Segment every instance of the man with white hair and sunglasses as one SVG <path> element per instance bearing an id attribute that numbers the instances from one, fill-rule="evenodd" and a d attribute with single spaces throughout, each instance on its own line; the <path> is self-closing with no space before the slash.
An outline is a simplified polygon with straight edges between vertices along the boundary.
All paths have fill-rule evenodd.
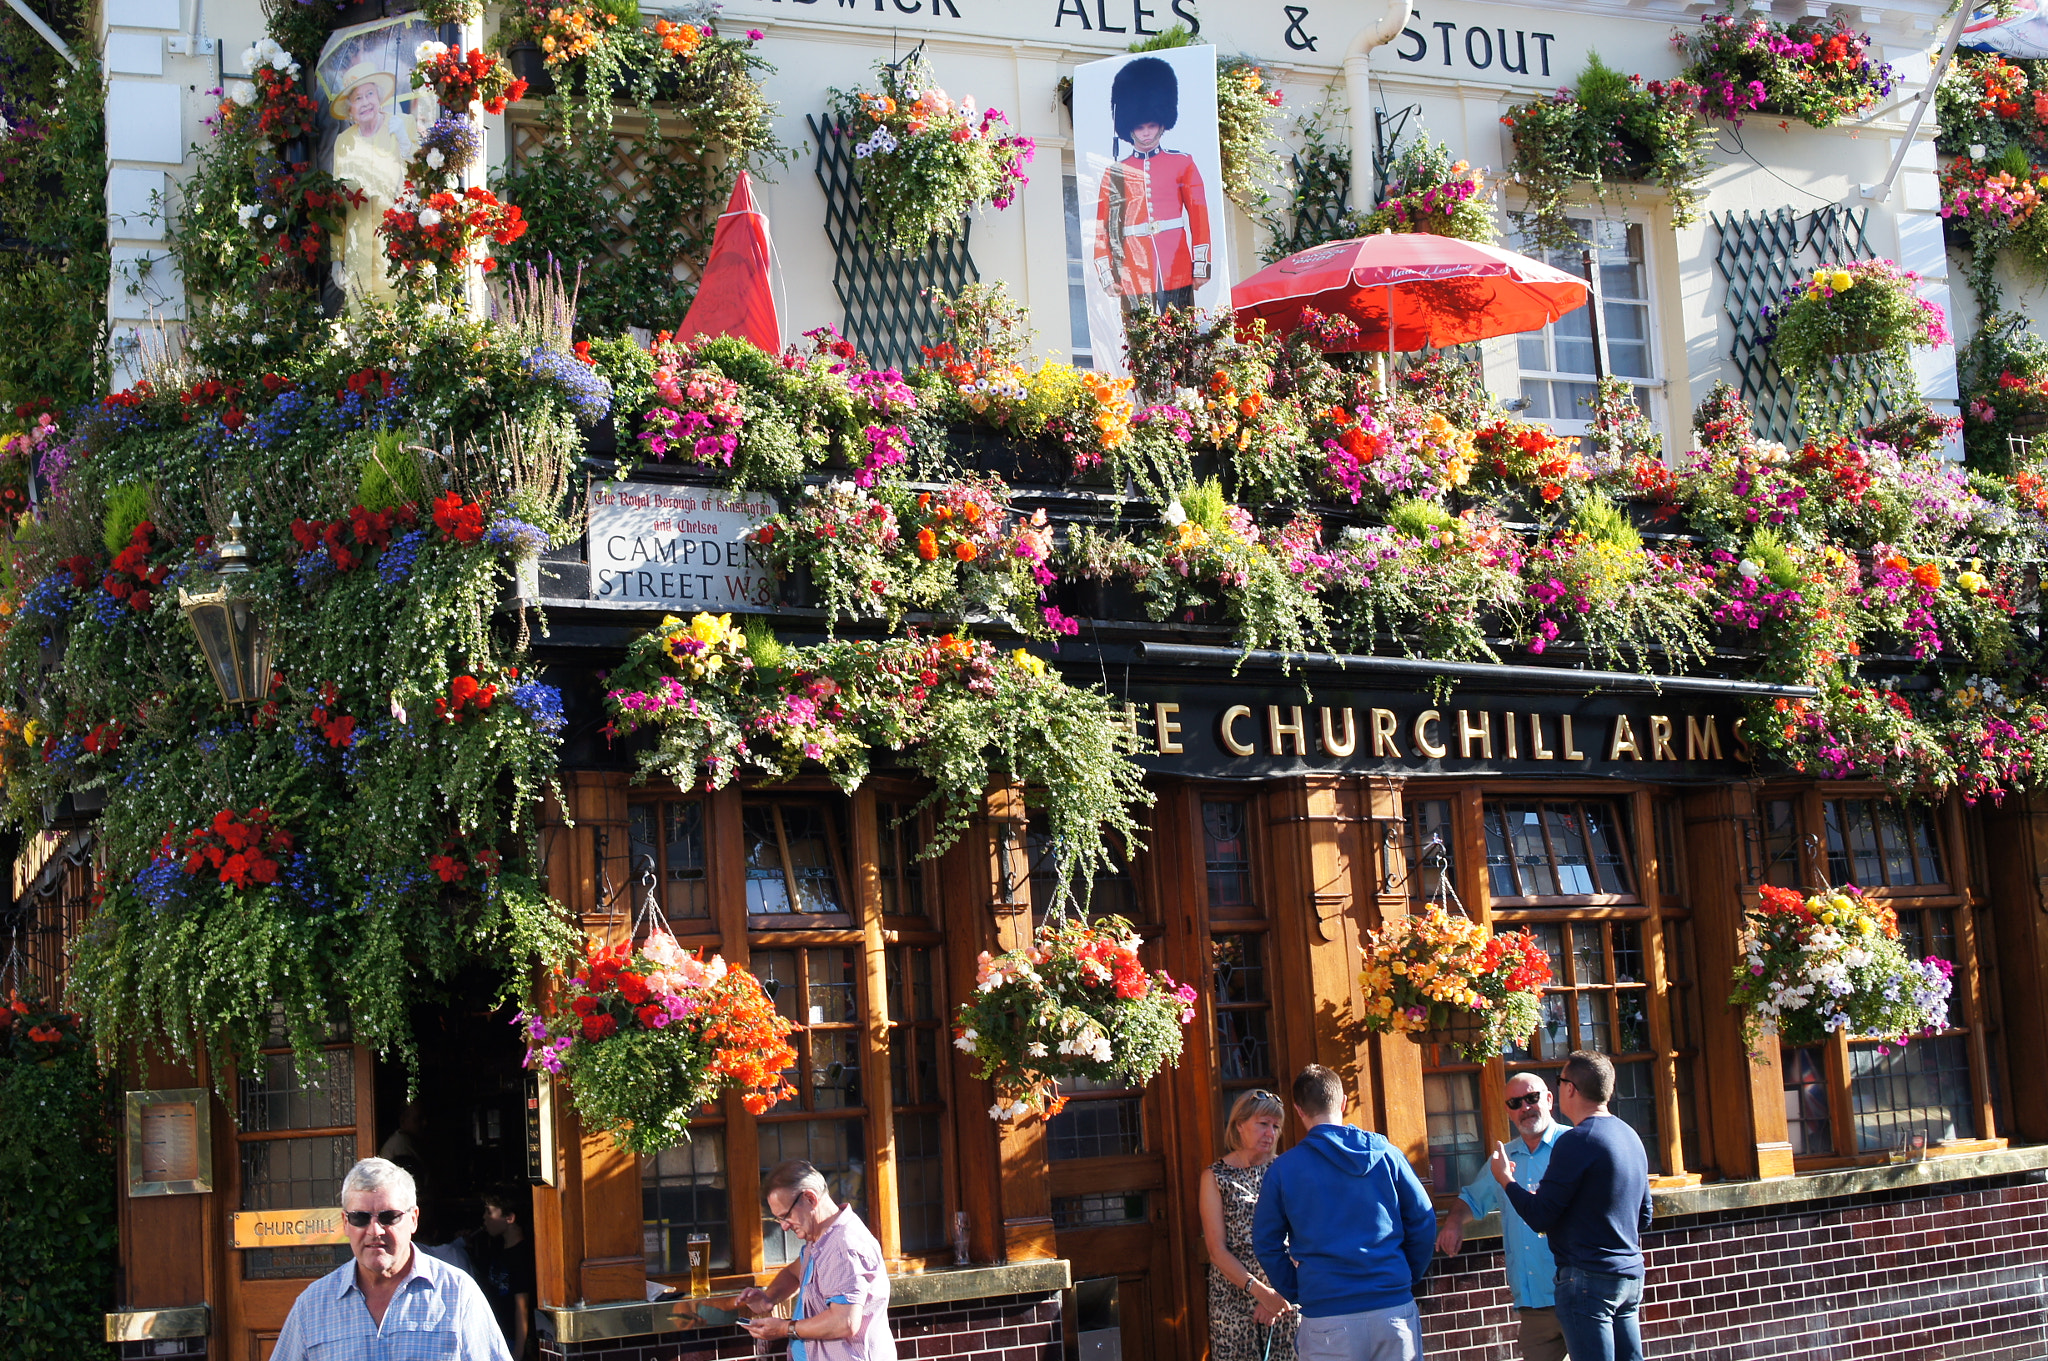
<path id="1" fill-rule="evenodd" d="M 352 1260 L 309 1285 L 294 1303 L 270 1359 L 275 1361 L 402 1361 L 512 1361 L 486 1298 L 470 1275 L 413 1247 L 419 1215 L 415 1182 L 406 1170 L 381 1157 L 359 1161 L 342 1180 L 341 1201 Z"/>

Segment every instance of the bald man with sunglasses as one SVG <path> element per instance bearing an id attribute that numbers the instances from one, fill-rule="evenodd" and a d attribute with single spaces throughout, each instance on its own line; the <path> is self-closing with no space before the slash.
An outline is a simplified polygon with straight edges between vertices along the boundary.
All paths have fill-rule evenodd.
<path id="1" fill-rule="evenodd" d="M 1517 1344 L 1524 1361 L 1564 1361 L 1568 1354 L 1556 1313 L 1554 1288 L 1555 1260 L 1545 1238 L 1529 1227 L 1510 1204 L 1488 1168 L 1483 1168 L 1452 1204 L 1436 1240 L 1442 1252 L 1455 1256 L 1463 1246 L 1465 1225 L 1496 1210 L 1501 1214 L 1507 1280 L 1514 1303 L 1517 1326 Z M 1534 1191 L 1548 1170 L 1552 1147 L 1567 1128 L 1552 1117 L 1552 1092 L 1542 1076 L 1524 1071 L 1507 1079 L 1505 1103 L 1511 1123 L 1519 1137 L 1506 1144 L 1515 1182 Z"/>
<path id="2" fill-rule="evenodd" d="M 382 1157 L 359 1161 L 344 1178 L 340 1195 L 351 1261 L 309 1284 L 292 1306 L 270 1361 L 512 1361 L 486 1297 L 470 1275 L 415 1248 L 412 1239 L 418 1224 L 417 1188 L 409 1172 Z"/>

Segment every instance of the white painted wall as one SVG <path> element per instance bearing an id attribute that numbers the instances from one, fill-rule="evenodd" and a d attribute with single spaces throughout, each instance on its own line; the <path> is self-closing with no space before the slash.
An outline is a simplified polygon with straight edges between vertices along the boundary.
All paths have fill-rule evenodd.
<path id="1" fill-rule="evenodd" d="M 1040 146 L 1030 185 L 1011 209 L 975 218 L 971 251 L 984 280 L 1001 280 L 1034 311 L 1043 350 L 1065 350 L 1069 331 L 1061 176 L 1072 157 L 1071 126 L 1054 88 L 1078 63 L 1121 51 L 1136 33 L 1197 13 L 1204 39 L 1270 64 L 1295 115 L 1323 106 L 1334 82 L 1331 127 L 1342 129 L 1341 63 L 1346 44 L 1377 7 L 1312 1 L 1290 8 L 1254 0 L 727 0 L 719 20 L 727 32 L 762 29 L 778 131 L 799 155 L 760 190 L 774 233 L 785 336 L 840 319 L 806 114 L 823 114 L 828 89 L 866 83 L 876 60 L 895 60 L 923 41 L 946 90 L 1000 108 Z M 1421 105 L 1420 126 L 1475 163 L 1497 168 L 1510 154 L 1502 111 L 1573 79 L 1592 50 L 1619 69 L 1657 78 L 1678 74 L 1671 34 L 1695 26 L 1703 0 L 1572 0 L 1529 6 L 1422 0 L 1404 32 L 1371 55 L 1374 102 L 1385 109 Z M 119 329 L 178 316 L 183 292 L 164 261 L 160 226 L 149 205 L 183 171 L 223 73 L 233 79 L 240 52 L 263 31 L 256 0 L 108 0 L 105 38 L 110 70 L 110 181 L 117 278 L 110 310 Z M 1846 204 L 1871 206 L 1871 244 L 1930 278 L 1929 296 L 1951 303 L 1935 205 L 1931 115 L 1909 155 L 1896 192 L 1880 204 L 1861 194 L 1883 178 L 1910 107 L 1865 126 L 1822 131 L 1760 119 L 1724 133 L 1705 208 L 1718 212 Z M 1674 232 L 1659 194 L 1619 195 L 1595 211 L 1646 211 L 1652 223 L 1670 434 L 1681 432 L 1692 405 L 1721 371 L 1730 338 L 1706 223 Z M 1928 49 L 1938 44 L 1939 0 L 1848 10 L 1912 81 L 1925 81 Z M 1930 399 L 1954 398 L 1953 353 L 1923 354 L 1919 378 Z M 1243 214 L 1229 210 L 1239 276 L 1257 267 L 1256 233 Z M 1504 385 L 1512 376 L 1512 346 L 1490 347 L 1489 378 Z M 191 56 L 195 3 L 204 5 L 197 36 L 218 39 L 218 49 Z M 1503 70 L 1502 53 L 1513 51 L 1526 71 Z M 491 153 L 503 156 L 506 142 L 494 126 Z M 183 35 L 186 55 L 169 49 Z"/>

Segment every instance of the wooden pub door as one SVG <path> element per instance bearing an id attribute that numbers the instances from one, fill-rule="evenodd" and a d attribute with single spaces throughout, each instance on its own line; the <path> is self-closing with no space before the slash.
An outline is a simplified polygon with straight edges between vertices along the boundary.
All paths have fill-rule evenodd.
<path id="1" fill-rule="evenodd" d="M 234 1121 L 216 1120 L 216 1184 L 225 1191 L 220 1231 L 229 1241 L 216 1337 L 217 1355 L 236 1361 L 267 1361 L 290 1309 L 305 1286 L 349 1258 L 346 1243 L 235 1249 L 232 1222 L 233 1213 L 339 1207 L 341 1179 L 359 1158 L 376 1152 L 371 1054 L 366 1048 L 339 1042 L 325 1047 L 317 1064 L 301 1066 L 286 1047 L 268 1048 L 234 1081 Z"/>

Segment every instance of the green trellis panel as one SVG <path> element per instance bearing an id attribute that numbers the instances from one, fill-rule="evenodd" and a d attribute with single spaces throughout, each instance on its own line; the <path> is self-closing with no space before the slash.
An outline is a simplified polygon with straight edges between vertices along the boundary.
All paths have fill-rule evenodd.
<path id="1" fill-rule="evenodd" d="M 1785 206 L 1762 213 L 1713 213 L 1708 216 L 1718 235 L 1715 264 L 1725 283 L 1722 308 L 1732 322 L 1733 338 L 1728 357 L 1742 395 L 1752 406 L 1759 435 L 1791 443 L 1801 438 L 1794 385 L 1777 367 L 1763 342 L 1762 309 L 1777 302 L 1788 288 L 1820 264 L 1873 257 L 1867 236 L 1869 209 L 1833 205 L 1802 215 Z M 1871 402 L 1862 409 L 1866 423 L 1883 418 L 1884 411 Z"/>
<path id="2" fill-rule="evenodd" d="M 841 129 L 828 118 L 806 117 L 818 147 L 815 174 L 827 197 L 826 234 L 835 256 L 834 289 L 845 311 L 843 334 L 876 364 L 909 370 L 921 361 L 921 347 L 932 342 L 944 328 L 944 317 L 925 293 L 928 289 L 950 294 L 980 277 L 968 251 L 969 221 L 963 221 L 956 237 L 936 239 L 918 256 L 880 250 L 862 236 L 859 229 L 864 215 L 852 147 Z"/>

